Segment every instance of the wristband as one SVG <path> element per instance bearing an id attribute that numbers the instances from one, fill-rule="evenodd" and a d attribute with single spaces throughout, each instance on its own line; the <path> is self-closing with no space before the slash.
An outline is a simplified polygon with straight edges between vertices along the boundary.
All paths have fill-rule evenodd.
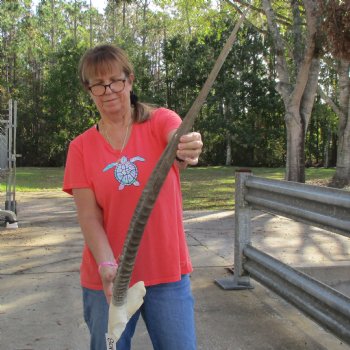
<path id="1" fill-rule="evenodd" d="M 115 262 L 111 261 L 103 261 L 105 262 L 100 262 L 102 263 L 98 264 L 98 270 L 100 273 L 101 268 L 107 266 L 112 267 L 116 267 L 119 265 L 114 261 Z"/>

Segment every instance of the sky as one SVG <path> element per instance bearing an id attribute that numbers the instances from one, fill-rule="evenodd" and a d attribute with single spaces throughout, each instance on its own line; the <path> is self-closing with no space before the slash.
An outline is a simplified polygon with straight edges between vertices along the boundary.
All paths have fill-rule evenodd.
<path id="1" fill-rule="evenodd" d="M 97 8 L 99 12 L 103 13 L 104 9 L 106 6 L 107 0 L 92 0 L 92 6 Z M 87 2 L 89 5 L 89 0 Z"/>

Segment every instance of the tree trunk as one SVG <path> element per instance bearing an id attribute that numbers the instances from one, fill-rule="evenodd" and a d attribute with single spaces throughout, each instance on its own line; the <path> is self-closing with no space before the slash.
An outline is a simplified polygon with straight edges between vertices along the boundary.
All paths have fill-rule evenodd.
<path id="1" fill-rule="evenodd" d="M 341 188 L 350 183 L 350 80 L 349 76 L 350 70 L 350 60 L 341 59 L 338 68 L 339 82 L 338 91 L 338 105 L 319 87 L 319 92 L 321 96 L 337 115 L 339 119 L 338 130 L 337 154 L 336 167 L 336 172 L 333 178 L 331 185 Z"/>
<path id="2" fill-rule="evenodd" d="M 290 181 L 305 182 L 305 137 L 311 114 L 316 94 L 318 76 L 320 67 L 320 63 L 319 59 L 315 57 L 315 39 L 318 23 L 315 2 L 311 0 L 305 0 L 304 3 L 307 32 L 303 38 L 302 37 L 304 31 L 301 27 L 302 23 L 299 5 L 296 1 L 291 1 L 293 13 L 293 27 L 292 29 L 294 38 L 293 55 L 293 69 L 290 69 L 287 57 L 287 50 L 279 28 L 276 22 L 276 17 L 270 0 L 262 0 L 263 7 L 273 39 L 276 56 L 276 69 L 279 81 L 276 87 L 284 102 L 285 108 L 285 118 L 287 133 L 287 149 L 286 170 L 285 179 Z M 301 41 L 305 43 L 304 47 L 300 45 Z"/>
<path id="3" fill-rule="evenodd" d="M 324 153 L 324 166 L 325 168 L 329 168 L 330 166 L 330 152 L 331 136 L 331 132 L 329 124 L 327 127 L 327 131 L 326 142 Z"/>
<path id="4" fill-rule="evenodd" d="M 126 2 L 127 1 L 123 0 L 123 8 L 122 17 L 123 15 L 122 20 L 122 24 L 123 28 L 125 28 L 126 20 Z"/>
<path id="5" fill-rule="evenodd" d="M 90 25 L 89 31 L 90 47 L 91 49 L 93 42 L 93 38 L 92 21 L 92 5 L 91 0 L 90 0 L 89 11 L 90 12 L 89 17 L 89 27 Z"/>
<path id="6" fill-rule="evenodd" d="M 51 0 L 51 33 L 51 46 L 53 50 L 55 47 L 55 11 L 54 9 L 55 5 L 55 1 L 53 0 Z"/>
<path id="7" fill-rule="evenodd" d="M 191 37 L 192 34 L 192 30 L 189 17 L 189 13 L 188 6 L 189 6 L 188 2 L 185 2 L 185 8 L 186 20 L 187 24 L 188 32 Z"/>
<path id="8" fill-rule="evenodd" d="M 74 27 L 73 29 L 74 33 L 73 31 L 74 44 L 77 45 L 77 1 L 75 0 L 74 3 Z"/>
<path id="9" fill-rule="evenodd" d="M 350 184 L 350 160 L 349 156 L 350 152 L 350 128 L 348 123 L 347 127 L 342 133 L 339 138 L 337 154 L 337 159 L 336 172 L 333 179 L 333 183 L 338 187 L 343 187 Z"/>
<path id="10" fill-rule="evenodd" d="M 305 182 L 305 154 L 304 150 L 305 142 L 305 127 L 298 110 L 291 111 L 287 111 L 286 116 L 287 144 L 288 145 L 287 150 L 286 169 L 285 180 L 299 182 Z"/>
<path id="11" fill-rule="evenodd" d="M 231 133 L 227 128 L 225 137 L 226 147 L 226 157 L 225 164 L 226 166 L 230 166 L 232 163 L 232 138 Z M 228 108 L 225 97 L 224 99 L 223 97 L 220 107 L 220 113 L 222 114 L 225 121 L 226 125 L 228 125 Z"/>
<path id="12" fill-rule="evenodd" d="M 226 138 L 226 159 L 225 164 L 226 166 L 230 166 L 232 163 L 232 152 L 231 135 L 229 131 L 227 131 Z"/>
<path id="13" fill-rule="evenodd" d="M 166 58 L 164 62 L 165 66 L 165 73 L 166 91 L 166 106 L 171 109 L 172 107 L 172 100 L 171 95 L 172 97 L 171 84 L 171 80 L 169 76 L 169 66 L 168 61 Z M 163 43 L 164 45 L 167 41 L 167 30 L 165 25 L 164 24 L 163 33 Z"/>
<path id="14" fill-rule="evenodd" d="M 333 179 L 333 183 L 338 187 L 343 187 L 350 183 L 350 80 L 349 76 L 350 68 L 350 61 L 344 60 L 344 59 L 340 61 L 339 70 L 339 117 L 338 138 L 337 157 L 336 172 Z"/>

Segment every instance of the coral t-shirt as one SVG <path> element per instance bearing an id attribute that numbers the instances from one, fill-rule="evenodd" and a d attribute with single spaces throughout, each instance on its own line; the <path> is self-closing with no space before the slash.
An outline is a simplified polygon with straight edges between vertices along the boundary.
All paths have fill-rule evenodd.
<path id="1" fill-rule="evenodd" d="M 81 188 L 90 188 L 94 192 L 98 205 L 102 208 L 104 223 L 104 227 L 114 254 L 117 259 L 121 254 L 124 242 L 134 210 L 151 173 L 167 144 L 167 136 L 171 130 L 177 129 L 181 122 L 180 117 L 174 112 L 164 108 L 160 108 L 153 111 L 150 119 L 143 123 L 133 125 L 128 142 L 122 152 L 113 149 L 94 126 L 70 142 L 65 171 L 63 190 L 72 195 L 72 189 Z M 179 280 L 182 274 L 191 273 L 192 267 L 184 232 L 182 212 L 182 202 L 179 172 L 178 167 L 173 164 L 160 192 L 148 221 L 142 238 L 131 279 L 131 285 L 141 280 L 145 282 L 146 286 L 155 284 L 173 282 Z M 83 287 L 94 289 L 103 289 L 94 258 L 86 244 L 84 247 L 81 268 L 81 283 Z"/>

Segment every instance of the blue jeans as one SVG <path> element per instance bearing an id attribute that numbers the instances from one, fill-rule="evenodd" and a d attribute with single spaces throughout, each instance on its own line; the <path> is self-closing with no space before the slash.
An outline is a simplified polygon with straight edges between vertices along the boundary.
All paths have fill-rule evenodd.
<path id="1" fill-rule="evenodd" d="M 154 286 L 146 287 L 146 293 L 143 304 L 140 308 L 129 321 L 122 335 L 117 344 L 117 350 L 131 350 L 131 339 L 134 334 L 137 322 L 141 313 L 145 323 L 153 345 L 154 350 L 196 350 L 196 341 L 194 315 L 194 303 L 190 283 L 190 279 L 188 275 L 183 275 L 181 280 L 177 282 L 160 284 Z M 106 350 L 105 334 L 108 326 L 108 305 L 103 291 L 99 291 L 83 288 L 84 317 L 90 331 L 91 337 L 90 350 Z"/>

